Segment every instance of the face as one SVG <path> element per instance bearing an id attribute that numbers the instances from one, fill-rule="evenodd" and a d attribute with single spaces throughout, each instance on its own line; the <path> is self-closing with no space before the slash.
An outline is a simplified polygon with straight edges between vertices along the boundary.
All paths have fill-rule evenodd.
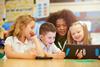
<path id="1" fill-rule="evenodd" d="M 34 20 L 33 22 L 32 20 L 26 27 L 24 31 L 24 33 L 26 37 L 27 38 L 28 38 L 32 37 L 31 33 L 35 33 L 33 31 L 35 24 Z"/>
<path id="2" fill-rule="evenodd" d="M 53 42 L 54 44 L 56 33 L 57 32 L 49 32 L 45 35 L 41 35 L 41 39 L 46 46 L 50 46 Z"/>
<path id="3" fill-rule="evenodd" d="M 56 23 L 56 25 L 57 33 L 61 36 L 62 36 L 66 35 L 67 31 L 67 26 L 66 22 L 62 19 L 58 19 Z"/>
<path id="4" fill-rule="evenodd" d="M 72 37 L 75 41 L 80 42 L 83 40 L 84 36 L 84 32 L 82 26 L 79 24 L 75 24 L 77 25 L 72 26 L 70 29 Z"/>

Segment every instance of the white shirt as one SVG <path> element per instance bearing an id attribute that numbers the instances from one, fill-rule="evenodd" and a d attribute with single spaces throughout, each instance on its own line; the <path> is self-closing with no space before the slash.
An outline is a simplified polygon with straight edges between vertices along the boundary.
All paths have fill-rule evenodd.
<path id="1" fill-rule="evenodd" d="M 19 41 L 17 37 L 9 36 L 11 37 L 8 37 L 5 41 L 5 45 L 10 45 L 15 52 L 18 52 L 23 53 L 31 49 L 35 48 L 35 46 L 32 41 L 26 40 L 25 41 L 23 44 L 21 41 Z"/>
<path id="2" fill-rule="evenodd" d="M 61 50 L 57 47 L 56 46 L 54 43 L 52 44 L 48 47 L 46 47 L 42 42 L 42 46 L 43 50 L 49 53 L 53 54 L 57 52 L 61 52 Z"/>

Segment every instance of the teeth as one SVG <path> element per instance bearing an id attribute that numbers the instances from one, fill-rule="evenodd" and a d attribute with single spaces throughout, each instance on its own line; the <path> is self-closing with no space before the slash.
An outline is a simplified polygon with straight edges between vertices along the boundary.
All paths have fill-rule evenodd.
<path id="1" fill-rule="evenodd" d="M 48 43 L 51 44 L 53 43 Z"/>

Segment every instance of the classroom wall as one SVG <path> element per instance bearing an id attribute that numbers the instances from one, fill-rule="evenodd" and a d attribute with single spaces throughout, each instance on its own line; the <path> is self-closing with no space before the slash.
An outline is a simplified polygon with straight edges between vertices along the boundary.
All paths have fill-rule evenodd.
<path id="1" fill-rule="evenodd" d="M 50 3 L 50 10 L 49 8 L 50 13 L 53 12 L 54 12 L 64 9 L 68 9 L 74 12 L 94 12 L 92 11 L 96 12 L 95 11 L 99 12 L 100 10 L 100 1 L 92 1 L 94 2 L 91 1 L 89 2 L 75 2 L 61 3 Z M 92 43 L 93 44 L 100 44 L 100 32 L 98 33 L 91 33 Z M 41 26 L 38 24 L 40 24 L 42 23 L 37 23 L 37 25 Z M 39 31 L 35 32 L 38 33 L 38 32 Z M 35 10 L 35 8 L 33 9 Z M 33 12 L 35 13 L 35 11 Z M 35 27 L 35 29 L 36 29 L 36 28 Z"/>
<path id="2" fill-rule="evenodd" d="M 100 33 L 91 33 L 92 43 L 93 45 L 97 45 L 96 44 L 100 45 Z"/>
<path id="3" fill-rule="evenodd" d="M 87 11 L 85 12 L 92 11 L 100 11 L 100 1 L 96 1 L 94 2 L 76 2 L 62 3 L 51 3 L 50 6 L 50 12 L 53 12 L 64 9 L 69 9 L 73 11 L 74 12 L 82 12 Z"/>

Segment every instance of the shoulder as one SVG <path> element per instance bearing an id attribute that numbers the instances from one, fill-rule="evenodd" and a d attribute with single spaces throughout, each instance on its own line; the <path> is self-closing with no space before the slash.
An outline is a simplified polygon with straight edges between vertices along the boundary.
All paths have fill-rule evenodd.
<path id="1" fill-rule="evenodd" d="M 13 36 L 8 36 L 10 37 L 7 37 L 5 41 L 8 40 L 12 40 L 13 38 Z"/>
<path id="2" fill-rule="evenodd" d="M 11 44 L 13 42 L 13 38 L 15 37 L 12 36 L 10 36 L 6 38 L 5 43 L 6 44 Z"/>

